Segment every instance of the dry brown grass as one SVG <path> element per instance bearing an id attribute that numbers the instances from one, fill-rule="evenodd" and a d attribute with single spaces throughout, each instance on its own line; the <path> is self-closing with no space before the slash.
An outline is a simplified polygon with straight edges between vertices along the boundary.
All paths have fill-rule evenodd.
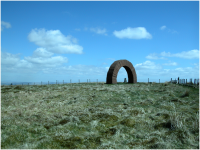
<path id="1" fill-rule="evenodd" d="M 1 148 L 8 149 L 61 149 L 130 149 L 172 149 L 176 148 L 195 149 L 199 147 L 199 90 L 197 89 L 166 83 L 159 84 L 155 83 L 150 84 L 146 83 L 109 85 L 100 83 L 98 84 L 78 84 L 31 86 L 23 86 L 1 87 Z"/>

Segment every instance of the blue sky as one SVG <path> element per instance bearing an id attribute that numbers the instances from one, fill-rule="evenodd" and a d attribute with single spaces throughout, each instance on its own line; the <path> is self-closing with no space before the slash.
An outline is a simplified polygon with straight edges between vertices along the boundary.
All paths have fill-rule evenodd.
<path id="1" fill-rule="evenodd" d="M 147 82 L 149 77 L 149 82 L 164 82 L 179 77 L 182 79 L 199 78 L 199 1 L 167 1 L 163 2 L 159 1 L 129 1 L 125 2 L 121 1 L 104 1 L 99 2 L 66 1 L 1 1 L 1 82 L 54 82 L 58 79 L 58 82 L 70 82 L 70 78 L 74 82 L 86 82 L 89 78 L 91 82 L 102 81 L 106 82 L 106 78 L 109 67 L 115 60 L 126 59 L 132 63 L 136 71 L 138 82 Z M 118 71 L 117 82 L 123 82 L 124 78 L 128 78 L 126 71 L 123 67 Z"/>

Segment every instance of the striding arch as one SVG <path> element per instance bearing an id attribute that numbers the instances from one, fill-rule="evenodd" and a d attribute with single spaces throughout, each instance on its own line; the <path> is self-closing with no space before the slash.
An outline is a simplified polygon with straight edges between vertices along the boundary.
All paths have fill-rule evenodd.
<path id="1" fill-rule="evenodd" d="M 118 72 L 122 66 L 123 67 L 124 67 L 128 74 L 128 83 L 137 83 L 137 77 L 135 69 L 132 64 L 132 63 L 127 60 L 118 60 L 114 62 L 110 67 L 107 73 L 106 84 L 117 84 L 117 76 Z"/>

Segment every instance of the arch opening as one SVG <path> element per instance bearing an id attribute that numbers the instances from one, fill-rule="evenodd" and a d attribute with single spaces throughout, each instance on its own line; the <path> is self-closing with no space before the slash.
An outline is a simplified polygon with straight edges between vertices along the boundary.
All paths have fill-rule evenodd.
<path id="1" fill-rule="evenodd" d="M 124 67 L 128 75 L 128 83 L 137 83 L 137 77 L 135 69 L 132 64 L 132 63 L 127 60 L 118 60 L 114 62 L 110 67 L 107 73 L 106 84 L 117 84 L 117 75 L 121 67 Z"/>
<path id="2" fill-rule="evenodd" d="M 128 80 L 128 75 L 127 70 L 123 67 L 122 66 L 119 70 L 118 74 L 117 75 L 117 79 L 116 77 L 117 82 L 121 82 L 119 83 L 124 82 L 125 77 L 127 82 Z"/>

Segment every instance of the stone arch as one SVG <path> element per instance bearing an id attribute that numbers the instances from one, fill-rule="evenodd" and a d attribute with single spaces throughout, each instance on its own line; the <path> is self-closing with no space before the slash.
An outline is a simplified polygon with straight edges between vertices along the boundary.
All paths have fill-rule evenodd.
<path id="1" fill-rule="evenodd" d="M 124 67 L 128 74 L 128 83 L 137 83 L 137 77 L 135 69 L 132 64 L 132 63 L 127 60 L 118 60 L 114 62 L 110 67 L 107 73 L 106 85 L 107 84 L 117 84 L 117 76 L 118 72 L 122 66 L 123 67 Z"/>

